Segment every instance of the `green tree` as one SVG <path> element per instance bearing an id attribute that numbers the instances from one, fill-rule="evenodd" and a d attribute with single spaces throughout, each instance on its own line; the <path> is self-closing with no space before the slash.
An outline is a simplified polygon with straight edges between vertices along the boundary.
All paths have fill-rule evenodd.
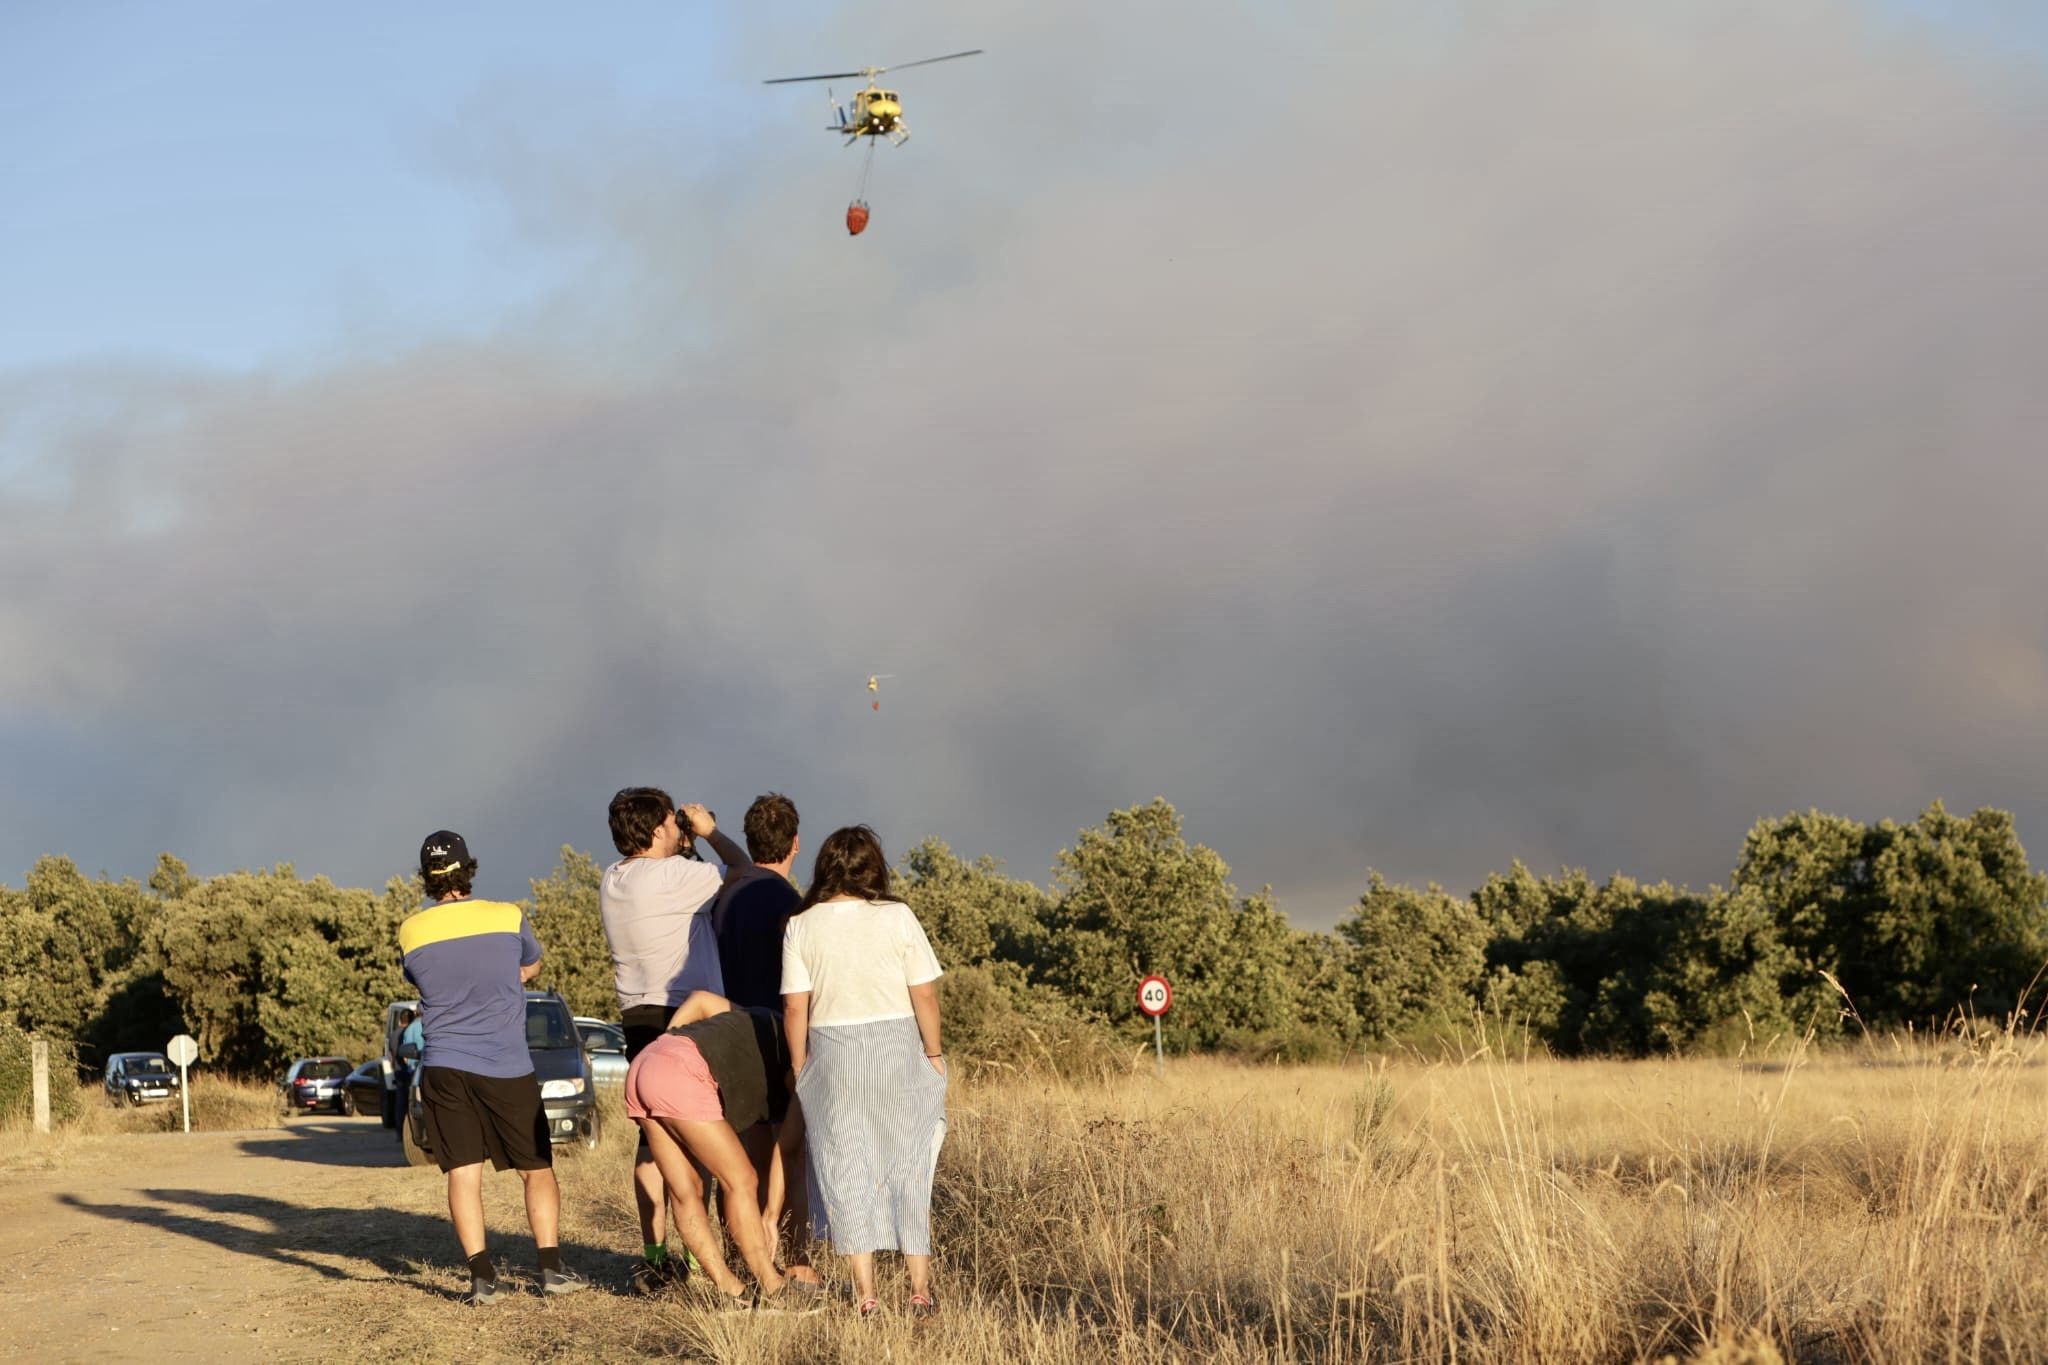
<path id="1" fill-rule="evenodd" d="M 1667 884 L 1645 886 L 1621 875 L 1596 885 L 1583 869 L 1569 869 L 1553 878 L 1537 877 L 1517 860 L 1508 873 L 1491 876 L 1473 895 L 1474 907 L 1491 932 L 1486 951 L 1490 973 L 1482 994 L 1488 1008 L 1527 1022 L 1552 1047 L 1565 1054 L 1612 1053 L 1637 1055 L 1676 1044 L 1665 1025 L 1683 1011 L 1660 998 L 1665 1018 L 1651 1008 L 1653 994 L 1667 987 L 1686 932 L 1706 911 L 1701 898 Z"/>
<path id="2" fill-rule="evenodd" d="M 534 987 L 558 991 L 576 1015 L 610 1019 L 618 1012 L 613 968 L 599 910 L 599 885 L 603 871 L 595 859 L 564 844 L 556 868 L 547 878 L 533 881 L 530 918 L 543 949 L 543 967 Z"/>
<path id="3" fill-rule="evenodd" d="M 1781 993 L 1803 1005 L 1825 997 L 1820 971 L 1839 979 L 1865 1023 L 1876 1025 L 1934 1022 L 1958 1007 L 1996 1014 L 2013 1008 L 2048 954 L 2048 879 L 2031 871 L 2009 813 L 1989 808 L 1958 818 L 1937 801 L 1908 826 L 1887 821 L 1871 826 L 1814 811 L 1761 822 L 1750 831 L 1732 884 L 1767 904 L 1788 954 Z"/>
<path id="4" fill-rule="evenodd" d="M 1059 897 L 1048 913 L 1046 980 L 1089 1013 L 1135 1033 L 1144 1022 L 1134 1000 L 1137 983 L 1149 972 L 1164 973 L 1173 983 L 1176 998 L 1164 1031 L 1176 1048 L 1211 1048 L 1233 1035 L 1276 1034 L 1293 1023 L 1297 994 L 1287 979 L 1292 931 L 1264 893 L 1240 903 L 1228 879 L 1228 868 L 1214 850 L 1185 841 L 1177 811 L 1161 798 L 1150 803 L 1111 813 L 1103 826 L 1082 830 L 1074 847 L 1060 853 L 1054 878 Z"/>
<path id="5" fill-rule="evenodd" d="M 87 879 L 69 858 L 51 856 L 37 860 L 20 892 L 0 888 L 0 1011 L 20 1029 L 70 1041 L 84 1037 L 112 989 L 146 952 L 156 906 L 148 891 L 132 880 Z"/>
<path id="6" fill-rule="evenodd" d="M 1360 1029 L 1367 1039 L 1384 1040 L 1422 1023 L 1466 1017 L 1472 1010 L 1486 964 L 1487 926 L 1470 900 L 1453 896 L 1433 884 L 1424 890 L 1390 884 L 1378 872 L 1370 872 L 1368 887 L 1335 935 L 1353 949 L 1352 998 Z"/>
<path id="7" fill-rule="evenodd" d="M 899 877 L 896 891 L 915 914 L 945 968 L 995 962 L 1011 963 L 1028 977 L 1043 971 L 1046 963 L 1045 924 L 1053 899 L 1037 885 L 1003 875 L 1000 860 L 985 856 L 970 863 L 956 856 L 943 841 L 928 839 L 908 850 Z"/>
<path id="8" fill-rule="evenodd" d="M 304 882 L 287 863 L 269 871 L 237 872 L 195 883 L 164 913 L 163 974 L 207 1060 L 232 1070 L 268 1072 L 299 1054 L 346 1051 L 367 1056 L 377 1048 L 384 1003 L 405 993 L 396 938 L 398 924 L 418 900 L 415 886 L 396 878 L 381 895 L 336 887 L 325 877 Z"/>

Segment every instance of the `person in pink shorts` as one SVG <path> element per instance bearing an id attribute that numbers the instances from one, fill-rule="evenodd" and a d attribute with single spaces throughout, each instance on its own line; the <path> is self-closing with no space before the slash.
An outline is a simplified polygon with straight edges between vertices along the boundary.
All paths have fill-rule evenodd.
<path id="1" fill-rule="evenodd" d="M 766 1126 L 787 1108 L 787 1054 L 781 1043 L 780 1017 L 771 1010 L 736 1010 L 720 995 L 699 991 L 690 995 L 671 1017 L 669 1030 L 647 1045 L 629 1067 L 624 1090 L 627 1113 L 640 1125 L 665 1183 L 684 1195 L 677 1206 L 682 1240 L 720 1291 L 736 1299 L 747 1298 L 746 1286 L 724 1261 L 720 1240 L 706 1216 L 703 1191 L 692 1160 L 719 1180 L 724 1221 L 756 1282 L 754 1301 L 763 1307 L 780 1300 L 789 1284 L 804 1292 L 813 1287 L 784 1277 L 774 1264 L 773 1244 L 761 1205 L 762 1178 L 742 1136 L 754 1138 L 762 1156 L 772 1160 Z"/>

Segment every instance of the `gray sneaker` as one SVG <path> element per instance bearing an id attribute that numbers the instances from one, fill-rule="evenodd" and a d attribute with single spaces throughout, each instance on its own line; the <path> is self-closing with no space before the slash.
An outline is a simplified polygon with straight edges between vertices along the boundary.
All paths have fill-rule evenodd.
<path id="1" fill-rule="evenodd" d="M 589 1281 L 573 1270 L 565 1268 L 542 1272 L 542 1292 L 547 1295 L 559 1295 L 573 1293 L 589 1287 Z"/>
<path id="2" fill-rule="evenodd" d="M 473 1276 L 469 1293 L 463 1296 L 460 1302 L 474 1306 L 483 1306 L 493 1304 L 511 1297 L 511 1292 L 496 1278 L 486 1280 Z"/>

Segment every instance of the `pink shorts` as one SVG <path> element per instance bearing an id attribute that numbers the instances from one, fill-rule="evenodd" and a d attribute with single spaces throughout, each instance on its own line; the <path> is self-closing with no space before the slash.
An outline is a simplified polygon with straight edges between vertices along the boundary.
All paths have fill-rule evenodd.
<path id="1" fill-rule="evenodd" d="M 693 1040 L 666 1033 L 649 1044 L 630 1065 L 623 1091 L 628 1115 L 636 1120 L 650 1116 L 685 1121 L 720 1121 L 724 1114 L 717 1086 Z"/>

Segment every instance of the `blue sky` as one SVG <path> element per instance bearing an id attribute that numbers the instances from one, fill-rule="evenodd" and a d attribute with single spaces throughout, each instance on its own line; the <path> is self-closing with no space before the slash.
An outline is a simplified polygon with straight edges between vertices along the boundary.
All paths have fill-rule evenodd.
<path id="1" fill-rule="evenodd" d="M 568 264 L 509 231 L 500 206 L 437 159 L 436 141 L 493 82 L 534 80 L 562 94 L 675 108 L 688 91 L 710 89 L 725 121 L 769 116 L 767 102 L 736 100 L 749 74 L 719 69 L 714 55 L 730 48 L 715 9 L 659 3 L 610 4 L 570 10 L 545 3 L 310 7 L 254 3 L 179 6 L 136 3 L 85 6 L 20 4 L 0 8 L 0 197 L 6 204 L 0 368 L 124 351 L 237 369 L 364 339 L 480 332 L 561 282 Z"/>

